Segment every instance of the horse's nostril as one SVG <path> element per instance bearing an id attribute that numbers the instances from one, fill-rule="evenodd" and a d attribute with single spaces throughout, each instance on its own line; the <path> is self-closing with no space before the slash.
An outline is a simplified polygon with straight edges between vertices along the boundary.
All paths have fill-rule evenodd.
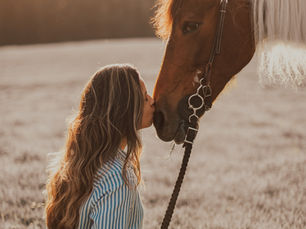
<path id="1" fill-rule="evenodd" d="M 160 111 L 156 111 L 155 113 L 154 111 L 154 115 L 153 119 L 154 125 L 157 129 L 161 129 L 164 123 L 164 116 L 162 112 Z"/>

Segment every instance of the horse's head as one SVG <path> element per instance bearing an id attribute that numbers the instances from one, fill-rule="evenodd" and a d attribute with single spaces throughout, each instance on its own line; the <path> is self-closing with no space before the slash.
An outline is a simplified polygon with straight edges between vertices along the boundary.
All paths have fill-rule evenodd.
<path id="1" fill-rule="evenodd" d="M 155 20 L 157 31 L 162 36 L 168 40 L 164 58 L 160 72 L 154 90 L 154 98 L 156 102 L 156 113 L 154 119 L 154 124 L 159 138 L 165 141 L 170 141 L 174 139 L 177 143 L 181 143 L 184 139 L 186 128 L 183 124 L 187 122 L 190 111 L 188 110 L 187 99 L 189 95 L 195 92 L 199 85 L 199 77 L 204 70 L 214 44 L 215 35 L 219 17 L 220 0 L 162 0 L 157 12 Z M 227 6 L 227 12 L 225 17 L 221 47 L 221 53 L 215 58 L 211 73 L 210 85 L 212 90 L 212 100 L 215 100 L 218 95 L 224 88 L 227 83 L 236 74 L 248 63 L 254 54 L 255 46 L 253 36 L 253 30 L 251 12 L 252 4 L 247 0 L 229 0 Z"/>

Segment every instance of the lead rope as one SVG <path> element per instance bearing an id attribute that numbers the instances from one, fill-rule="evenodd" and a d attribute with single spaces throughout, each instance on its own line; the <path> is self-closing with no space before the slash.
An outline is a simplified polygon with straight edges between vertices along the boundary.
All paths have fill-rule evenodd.
<path id="1" fill-rule="evenodd" d="M 178 177 L 175 184 L 173 192 L 171 196 L 170 201 L 163 220 L 162 222 L 161 229 L 167 229 L 170 223 L 173 213 L 176 203 L 180 190 L 184 177 L 188 163 L 190 156 L 192 147 L 192 143 L 186 143 L 185 141 L 184 145 L 185 149 L 184 155 L 179 173 Z M 197 128 L 193 128 L 196 130 L 192 136 L 188 138 L 188 141 L 191 142 L 194 140 L 197 132 Z"/>
<path id="2" fill-rule="evenodd" d="M 196 113 L 200 109 L 204 108 L 204 113 L 211 108 L 211 89 L 209 85 L 203 85 L 206 83 L 208 75 L 210 74 L 211 68 L 207 68 L 206 72 L 200 82 L 202 84 L 198 88 L 196 93 L 190 96 L 188 100 L 188 108 L 194 112 L 189 116 L 189 123 L 183 146 L 185 149 L 184 155 L 178 177 L 175 184 L 174 189 L 169 202 L 164 218 L 162 222 L 161 229 L 167 229 L 170 223 L 176 203 L 185 174 L 190 156 L 194 140 L 197 134 L 198 130 L 198 124 L 199 118 Z M 197 107 L 191 102 L 196 100 L 196 99 L 201 101 L 201 104 Z M 202 92 L 203 96 L 199 93 Z"/>
<path id="3" fill-rule="evenodd" d="M 220 53 L 221 42 L 225 16 L 228 0 L 221 0 L 220 15 L 219 22 L 212 51 L 208 62 L 206 65 L 204 75 L 200 81 L 200 85 L 195 93 L 191 95 L 188 99 L 188 108 L 193 111 L 189 118 L 189 123 L 183 146 L 185 149 L 184 155 L 178 177 L 175 184 L 174 189 L 172 194 L 164 217 L 161 225 L 161 229 L 168 229 L 169 225 L 171 221 L 175 206 L 185 174 L 191 153 L 193 143 L 198 131 L 198 125 L 199 117 L 196 112 L 204 107 L 204 113 L 210 109 L 212 104 L 212 91 L 210 85 L 210 77 L 211 71 L 215 56 Z M 196 100 L 200 101 L 200 105 L 196 106 L 191 102 Z"/>

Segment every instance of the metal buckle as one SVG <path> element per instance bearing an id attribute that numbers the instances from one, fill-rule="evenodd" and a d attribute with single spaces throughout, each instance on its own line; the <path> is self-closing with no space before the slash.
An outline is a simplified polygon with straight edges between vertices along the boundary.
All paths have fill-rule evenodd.
<path id="1" fill-rule="evenodd" d="M 185 136 L 184 144 L 185 143 L 187 143 L 192 145 L 195 138 L 196 137 L 192 137 L 194 138 L 190 140 L 188 138 L 191 132 L 189 131 L 193 131 L 194 132 L 194 136 L 197 136 L 196 135 L 198 131 L 198 130 L 197 128 L 189 127 L 188 126 L 187 132 Z"/>
<path id="2" fill-rule="evenodd" d="M 203 94 L 205 98 L 211 96 L 212 96 L 212 91 L 210 86 L 209 85 L 206 85 L 202 86 L 202 88 Z"/>

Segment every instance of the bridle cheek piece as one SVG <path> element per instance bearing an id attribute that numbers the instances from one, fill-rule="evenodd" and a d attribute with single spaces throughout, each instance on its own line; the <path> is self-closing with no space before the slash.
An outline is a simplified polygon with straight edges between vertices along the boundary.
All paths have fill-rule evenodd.
<path id="1" fill-rule="evenodd" d="M 221 44 L 225 17 L 228 0 L 221 0 L 220 5 L 218 27 L 215 36 L 213 47 L 211 51 L 209 59 L 205 67 L 205 70 L 201 79 L 200 80 L 200 84 L 195 93 L 189 96 L 188 101 L 188 107 L 192 112 L 188 118 L 189 123 L 188 124 L 188 128 L 185 136 L 184 145 L 188 144 L 192 145 L 197 132 L 198 132 L 198 125 L 199 117 L 196 113 L 204 108 L 204 113 L 210 109 L 212 105 L 212 90 L 210 85 L 211 77 L 211 72 L 216 55 L 221 54 Z M 195 100 L 200 101 L 199 103 L 195 103 Z"/>

